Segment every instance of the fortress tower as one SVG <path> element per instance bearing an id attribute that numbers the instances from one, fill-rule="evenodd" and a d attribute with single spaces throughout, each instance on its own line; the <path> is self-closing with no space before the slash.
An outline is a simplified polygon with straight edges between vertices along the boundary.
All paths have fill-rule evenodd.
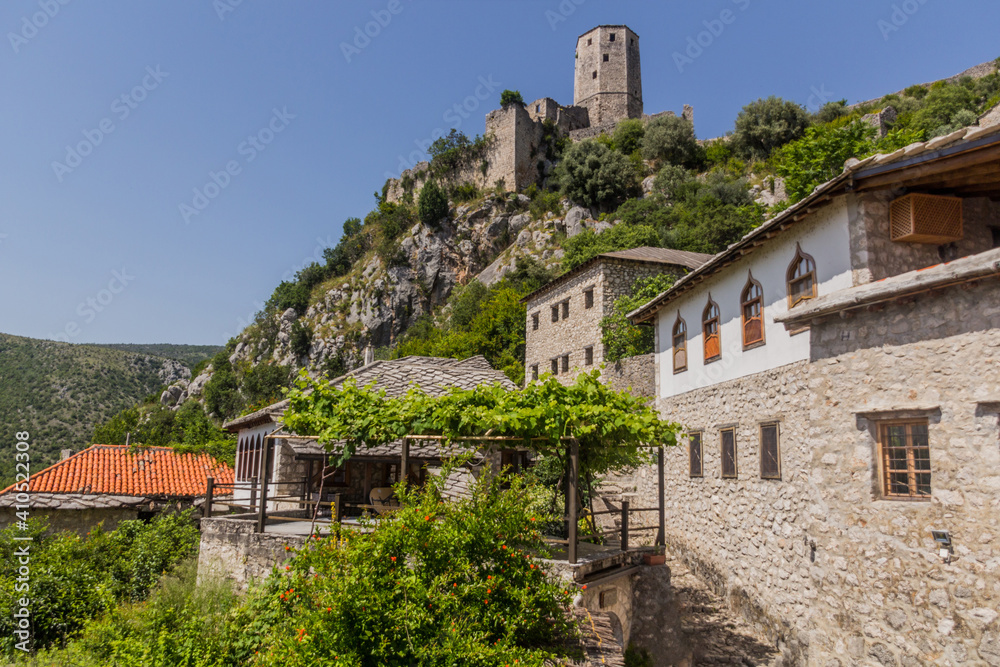
<path id="1" fill-rule="evenodd" d="M 606 25 L 597 27 L 581 36 L 578 41 L 576 57 L 575 96 L 574 105 L 588 108 L 592 127 L 614 124 L 627 118 L 642 118 L 643 106 L 639 40 L 639 36 L 625 25 Z"/>

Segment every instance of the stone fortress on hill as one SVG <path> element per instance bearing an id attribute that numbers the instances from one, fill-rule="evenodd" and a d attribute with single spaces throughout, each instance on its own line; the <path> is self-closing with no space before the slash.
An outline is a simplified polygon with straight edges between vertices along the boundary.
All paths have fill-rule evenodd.
<path id="1" fill-rule="evenodd" d="M 563 106 L 551 98 L 541 98 L 527 105 L 511 104 L 487 114 L 485 123 L 486 149 L 452 172 L 437 177 L 450 184 L 473 183 L 481 188 L 501 187 L 508 191 L 520 191 L 546 177 L 553 166 L 544 153 L 554 131 L 578 141 L 609 132 L 621 121 L 627 119 L 651 119 L 658 116 L 675 115 L 672 110 L 651 116 L 644 115 L 639 36 L 625 25 L 603 25 L 595 28 L 579 37 L 576 50 L 574 101 L 573 106 Z M 423 162 L 387 183 L 386 200 L 397 203 L 417 193 L 431 175 L 430 163 Z M 692 108 L 685 105 L 682 117 L 693 121 Z"/>

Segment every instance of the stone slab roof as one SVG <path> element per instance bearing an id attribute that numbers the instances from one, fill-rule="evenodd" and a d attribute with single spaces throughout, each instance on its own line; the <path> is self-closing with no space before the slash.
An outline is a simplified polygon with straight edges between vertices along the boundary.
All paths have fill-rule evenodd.
<path id="1" fill-rule="evenodd" d="M 179 453 L 168 447 L 135 448 L 115 445 L 92 445 L 92 446 L 31 476 L 28 489 L 34 503 L 39 494 L 61 494 L 142 498 L 191 498 L 204 495 L 209 475 L 220 483 L 233 483 L 235 474 L 232 468 L 206 454 Z M 15 495 L 13 485 L 0 492 L 0 499 L 7 500 Z"/>
<path id="2" fill-rule="evenodd" d="M 834 178 L 816 187 L 812 193 L 764 223 L 693 271 L 682 277 L 669 289 L 627 316 L 635 324 L 649 323 L 661 309 L 705 279 L 746 255 L 750 254 L 772 237 L 808 217 L 835 197 L 844 194 L 850 186 L 863 179 L 919 165 L 925 165 L 937 161 L 943 161 L 956 155 L 1000 144 L 1000 125 L 984 127 L 969 127 L 923 142 L 916 142 L 889 154 L 879 154 L 860 160 L 854 159 L 848 160 L 842 173 Z"/>
<path id="3" fill-rule="evenodd" d="M 520 302 L 526 304 L 532 301 L 603 261 L 612 261 L 643 264 L 654 264 L 668 266 L 675 266 L 690 270 L 696 269 L 712 259 L 712 255 L 672 249 L 658 248 L 646 246 L 632 249 L 601 254 L 583 263 L 522 298 Z"/>
<path id="4" fill-rule="evenodd" d="M 898 298 L 971 281 L 1000 275 L 1000 248 L 937 265 L 845 289 L 818 298 L 805 301 L 784 314 L 775 317 L 775 321 L 791 326 L 804 323 L 833 314 L 869 306 Z"/>
<path id="5" fill-rule="evenodd" d="M 517 389 L 516 385 L 500 371 L 494 370 L 484 356 L 479 355 L 462 360 L 413 356 L 395 360 L 377 361 L 331 381 L 334 386 L 341 386 L 349 378 L 355 378 L 360 386 L 366 386 L 373 383 L 376 391 L 384 390 L 389 397 L 401 396 L 414 386 L 418 386 L 430 396 L 441 396 L 453 388 L 471 390 L 482 385 L 499 384 L 509 390 Z M 278 422 L 290 403 L 286 399 L 249 415 L 227 422 L 223 427 L 231 431 L 236 431 L 259 423 Z"/>

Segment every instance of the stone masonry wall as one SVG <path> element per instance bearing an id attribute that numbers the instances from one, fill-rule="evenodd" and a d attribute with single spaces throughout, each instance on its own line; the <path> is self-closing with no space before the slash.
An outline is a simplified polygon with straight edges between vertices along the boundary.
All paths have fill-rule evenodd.
<path id="1" fill-rule="evenodd" d="M 551 370 L 551 361 L 569 353 L 569 372 L 564 375 L 560 363 L 558 376 L 571 383 L 579 372 L 592 370 L 605 361 L 600 324 L 602 319 L 612 313 L 615 299 L 630 292 L 636 280 L 666 272 L 681 273 L 679 268 L 666 265 L 621 261 L 604 260 L 528 302 L 526 329 L 526 379 L 531 381 L 533 365 L 538 365 L 539 376 Z M 552 322 L 551 308 L 569 300 L 569 318 L 564 319 L 560 308 L 558 322 Z M 585 308 L 585 291 L 589 289 L 594 289 L 594 306 L 589 309 Z M 593 363 L 590 367 L 585 364 L 585 347 L 594 346 Z M 533 330 L 533 316 L 538 313 L 539 329 Z"/>
<path id="2" fill-rule="evenodd" d="M 834 318 L 812 326 L 812 359 L 660 401 L 663 414 L 702 434 L 704 476 L 691 478 L 686 444 L 669 451 L 666 457 L 667 543 L 761 629 L 780 642 L 786 664 L 845 665 L 1000 664 L 1000 494 L 1000 290 L 995 279 L 971 288 L 959 287 L 846 319 Z M 877 425 L 880 420 L 923 416 L 928 418 L 933 497 L 927 502 L 882 499 L 879 490 Z M 759 424 L 778 420 L 782 480 L 760 479 Z M 720 479 L 720 427 L 736 425 L 738 479 Z M 655 503 L 655 476 L 646 468 L 631 478 L 641 504 Z M 956 556 L 949 565 L 942 561 L 931 537 L 930 529 L 951 531 Z"/>
<path id="3" fill-rule="evenodd" d="M 269 575 L 273 567 L 286 562 L 290 557 L 285 547 L 300 548 L 305 545 L 306 536 L 267 534 L 255 533 L 255 520 L 247 518 L 214 517 L 202 520 L 198 570 L 198 579 L 210 576 L 231 578 L 238 590 L 245 590 L 252 582 L 262 580 Z"/>
<path id="4" fill-rule="evenodd" d="M 628 391 L 635 396 L 655 397 L 655 354 L 650 353 L 620 360 L 616 362 L 607 363 L 605 368 L 602 372 L 602 377 L 607 384 L 620 391 Z"/>
<path id="5" fill-rule="evenodd" d="M 943 259 L 937 245 L 891 241 L 889 230 L 889 204 L 901 194 L 888 190 L 859 194 L 849 206 L 850 216 L 859 223 L 851 226 L 859 232 L 851 235 L 852 263 L 856 284 L 870 282 L 992 249 L 992 237 L 990 226 L 1000 225 L 1000 206 L 985 198 L 965 199 L 963 203 L 963 218 L 964 238 L 945 251 Z"/>
<path id="6" fill-rule="evenodd" d="M 580 38 L 577 45 L 574 105 L 588 108 L 591 126 L 616 122 L 628 118 L 640 118 L 643 114 L 639 40 L 636 34 L 624 26 L 602 26 L 587 33 Z M 611 41 L 612 33 L 616 38 Z"/>

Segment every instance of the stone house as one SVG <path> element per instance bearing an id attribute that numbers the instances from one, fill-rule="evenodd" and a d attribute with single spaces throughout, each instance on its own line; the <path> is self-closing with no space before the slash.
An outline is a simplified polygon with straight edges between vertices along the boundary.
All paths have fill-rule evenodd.
<path id="1" fill-rule="evenodd" d="M 31 475 L 28 492 L 20 492 L 15 484 L 0 492 L 0 528 L 17 521 L 16 513 L 26 505 L 31 516 L 45 515 L 52 529 L 74 531 L 84 534 L 102 522 L 105 530 L 112 530 L 120 521 L 151 518 L 158 512 L 185 509 L 204 499 L 209 476 L 219 483 L 233 483 L 233 468 L 205 454 L 182 454 L 166 447 L 145 448 L 98 444 L 72 455 L 66 449 L 63 459 L 51 466 Z"/>
<path id="2" fill-rule="evenodd" d="M 636 280 L 664 273 L 679 277 L 710 259 L 711 255 L 661 248 L 642 247 L 629 250 L 602 254 L 580 265 L 522 299 L 527 308 L 526 339 L 526 381 L 536 380 L 541 374 L 550 373 L 569 383 L 580 372 L 588 372 L 605 362 L 605 352 L 602 342 L 601 319 L 612 314 L 615 300 L 621 296 L 630 294 Z M 652 362 L 648 357 L 640 357 L 635 360 L 627 371 L 618 370 L 623 376 L 622 382 L 640 392 L 652 395 Z"/>
<path id="3" fill-rule="evenodd" d="M 971 127 L 885 155 L 849 161 L 844 172 L 678 281 L 677 285 L 630 315 L 632 322 L 655 326 L 656 397 L 662 414 L 687 428 L 686 442 L 666 455 L 666 544 L 782 648 L 786 665 L 1000 665 L 1000 216 L 1000 127 Z M 612 482 L 619 491 L 646 503 L 657 494 L 647 468 Z"/>
<path id="4" fill-rule="evenodd" d="M 268 498 L 298 496 L 298 500 L 269 502 L 268 510 L 299 510 L 304 500 L 329 502 L 337 495 L 347 504 L 368 504 L 372 489 L 390 486 L 400 480 L 402 447 L 400 442 L 369 449 L 361 448 L 343 467 L 330 466 L 330 454 L 315 441 L 283 433 L 274 438 L 273 454 L 269 457 Z M 481 385 L 499 384 L 509 389 L 516 387 L 502 372 L 494 370 L 483 356 L 463 360 L 417 357 L 407 357 L 397 360 L 375 361 L 330 382 L 339 387 L 351 377 L 361 386 L 373 385 L 376 390 L 384 390 L 387 396 L 401 396 L 414 386 L 418 386 L 430 395 L 439 396 L 453 388 L 472 389 Z M 235 478 L 244 488 L 235 488 L 233 501 L 247 504 L 256 492 L 244 486 L 262 478 L 262 459 L 267 449 L 267 437 L 281 428 L 281 418 L 290 403 L 286 400 L 224 424 L 224 428 L 238 435 Z M 408 476 L 419 481 L 441 464 L 441 454 L 436 443 L 415 443 L 408 450 Z M 455 495 L 463 494 L 468 478 L 456 473 L 449 481 L 449 491 Z M 516 464 L 516 455 L 511 451 L 501 463 Z"/>

